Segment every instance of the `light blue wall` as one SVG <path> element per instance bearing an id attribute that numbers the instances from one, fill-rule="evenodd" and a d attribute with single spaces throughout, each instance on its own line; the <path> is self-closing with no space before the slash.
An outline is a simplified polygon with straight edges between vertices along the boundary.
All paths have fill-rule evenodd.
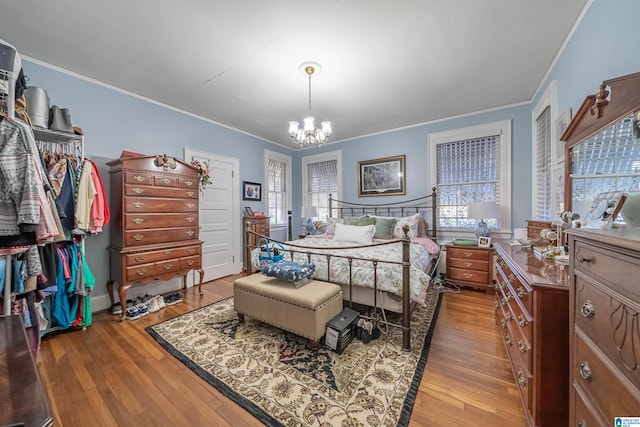
<path id="1" fill-rule="evenodd" d="M 512 119 L 512 227 L 523 226 L 531 216 L 532 155 L 531 132 L 531 111 L 539 96 L 528 104 L 415 127 L 328 145 L 320 149 L 293 151 L 194 117 L 127 95 L 61 72 L 24 60 L 24 70 L 30 85 L 45 87 L 53 104 L 70 108 L 74 124 L 82 127 L 86 136 L 86 153 L 104 168 L 104 162 L 119 156 L 122 150 L 138 151 L 146 154 L 163 153 L 182 158 L 184 146 L 240 159 L 240 181 L 264 182 L 263 150 L 267 149 L 292 155 L 293 161 L 293 231 L 300 229 L 299 211 L 301 204 L 301 156 L 342 149 L 344 200 L 357 200 L 357 161 L 403 154 L 407 155 L 407 199 L 427 194 L 433 184 L 429 182 L 428 133 L 508 119 Z M 640 71 L 640 61 L 637 46 L 640 34 L 637 18 L 640 13 L 640 4 L 637 0 L 595 1 L 542 86 L 541 94 L 552 79 L 558 81 L 558 112 L 571 107 L 574 113 L 586 95 L 595 93 L 602 80 Z M 107 226 L 104 234 L 87 242 L 87 258 L 98 279 L 96 293 L 105 295 L 104 283 L 108 277 L 108 258 L 106 250 L 109 230 Z M 360 199 L 366 202 L 389 201 L 390 197 Z M 263 203 L 252 203 L 253 210 L 265 210 Z"/>

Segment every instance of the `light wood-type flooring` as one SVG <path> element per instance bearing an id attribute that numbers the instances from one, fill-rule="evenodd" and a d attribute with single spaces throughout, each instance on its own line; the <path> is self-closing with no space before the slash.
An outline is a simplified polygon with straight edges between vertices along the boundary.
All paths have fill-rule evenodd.
<path id="1" fill-rule="evenodd" d="M 184 301 L 135 321 L 119 321 L 108 312 L 94 313 L 93 324 L 86 329 L 47 335 L 43 340 L 38 366 L 54 417 L 54 425 L 70 427 L 87 426 L 258 426 L 262 424 L 199 377 L 159 346 L 145 331 L 145 327 L 232 295 L 232 284 L 237 275 L 203 284 L 204 296 L 200 297 L 192 287 L 183 293 Z M 526 424 L 519 395 L 494 318 L 493 305 L 494 297 L 479 292 L 463 290 L 459 293 L 445 293 L 431 345 L 430 352 L 411 418 L 410 426 L 501 426 L 520 427 Z M 130 288 L 129 296 L 153 291 L 153 285 Z"/>

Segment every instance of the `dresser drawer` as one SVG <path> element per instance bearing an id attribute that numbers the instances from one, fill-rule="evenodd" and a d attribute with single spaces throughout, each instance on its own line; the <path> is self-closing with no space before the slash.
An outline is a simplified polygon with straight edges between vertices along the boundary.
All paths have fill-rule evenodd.
<path id="1" fill-rule="evenodd" d="M 199 244 L 195 246 L 190 246 L 178 248 L 167 249 L 156 251 L 143 252 L 131 254 L 125 256 L 125 266 L 132 266 L 155 262 L 175 258 L 195 256 L 199 257 L 201 248 Z"/>
<path id="2" fill-rule="evenodd" d="M 129 196 L 124 198 L 124 209 L 125 213 L 130 213 L 134 212 L 145 213 L 190 212 L 198 213 L 198 200 L 168 198 L 164 199 L 160 198 L 151 198 L 133 197 Z"/>
<path id="3" fill-rule="evenodd" d="M 485 271 L 485 272 L 480 271 L 455 268 L 449 267 L 448 272 L 449 278 L 455 281 L 456 280 L 478 283 L 479 284 L 486 284 L 489 279 L 489 272 Z"/>
<path id="4" fill-rule="evenodd" d="M 144 264 L 125 268 L 125 272 L 126 278 L 128 282 L 133 282 L 140 281 L 145 279 L 154 277 L 156 274 L 155 263 L 148 264 Z"/>
<path id="5" fill-rule="evenodd" d="M 491 261 L 490 256 L 490 252 L 485 250 L 475 250 L 467 248 L 456 247 L 452 246 L 447 246 L 447 260 L 456 258 L 458 259 L 469 260 L 486 261 L 487 263 Z"/>
<path id="6" fill-rule="evenodd" d="M 452 268 L 459 268 L 464 269 L 484 271 L 488 271 L 489 267 L 489 261 L 482 261 L 470 259 L 452 258 L 448 258 L 447 261 Z"/>
<path id="7" fill-rule="evenodd" d="M 180 259 L 170 259 L 172 260 L 160 261 L 156 263 L 156 274 L 160 275 L 164 274 L 173 273 L 179 272 L 181 270 L 181 266 Z"/>
<path id="8" fill-rule="evenodd" d="M 199 183 L 197 179 L 191 178 L 186 178 L 180 177 L 178 181 L 178 185 L 180 188 L 193 189 L 198 190 L 198 185 Z"/>
<path id="9" fill-rule="evenodd" d="M 176 176 L 169 176 L 159 175 L 161 176 L 156 175 L 155 177 L 154 175 L 154 185 L 160 187 L 177 187 L 178 185 L 178 177 Z"/>
<path id="10" fill-rule="evenodd" d="M 619 301 L 614 297 L 595 287 L 580 277 L 576 277 L 575 306 L 575 322 L 585 335 L 598 345 L 600 349 L 616 367 L 619 371 L 635 384 L 640 385 L 640 340 L 638 319 L 640 314 L 633 309 Z"/>
<path id="11" fill-rule="evenodd" d="M 640 286 L 637 285 L 637 281 L 628 279 L 635 276 L 640 270 L 640 259 L 626 255 L 622 253 L 612 253 L 609 249 L 593 245 L 589 245 L 577 239 L 575 245 L 574 267 L 575 271 L 594 278 L 603 283 L 615 291 L 626 296 L 633 301 L 640 301 Z"/>
<path id="12" fill-rule="evenodd" d="M 198 226 L 198 215 L 191 213 L 185 213 L 175 214 L 171 213 L 165 214 L 140 214 L 124 214 L 124 226 L 125 230 L 130 230 L 173 227 Z"/>
<path id="13" fill-rule="evenodd" d="M 181 228 L 157 229 L 148 229 L 129 231 L 125 231 L 125 244 L 128 246 L 138 246 L 180 241 L 197 239 L 198 235 L 198 227 L 183 227 Z"/>
<path id="14" fill-rule="evenodd" d="M 155 186 L 131 185 L 125 185 L 125 195 L 130 196 L 160 197 L 175 198 L 186 198 L 197 199 L 198 197 L 198 191 L 194 189 L 166 188 Z"/>
<path id="15" fill-rule="evenodd" d="M 572 387 L 571 393 L 574 393 L 575 404 L 574 413 L 572 414 L 572 418 L 576 422 L 571 423 L 570 426 L 583 427 L 595 427 L 611 425 L 612 421 L 608 423 L 601 419 L 599 414 L 597 416 L 594 412 L 593 404 L 587 404 L 583 399 L 578 390 Z"/>
<path id="16" fill-rule="evenodd" d="M 576 340 L 576 355 L 575 364 L 572 368 L 575 372 L 574 379 L 576 388 L 583 390 L 585 395 L 598 407 L 605 416 L 638 416 L 638 390 L 631 390 L 627 388 L 627 383 L 622 381 L 607 365 L 588 345 L 578 333 Z"/>
<path id="17" fill-rule="evenodd" d="M 142 185 L 153 185 L 154 181 L 153 175 L 144 173 L 131 171 L 126 171 L 128 172 L 124 172 L 124 179 L 125 183 L 135 184 Z"/>
<path id="18" fill-rule="evenodd" d="M 200 268 L 201 259 L 200 256 L 193 256 L 191 257 L 185 257 L 180 259 L 180 266 L 181 270 L 184 270 Z"/>

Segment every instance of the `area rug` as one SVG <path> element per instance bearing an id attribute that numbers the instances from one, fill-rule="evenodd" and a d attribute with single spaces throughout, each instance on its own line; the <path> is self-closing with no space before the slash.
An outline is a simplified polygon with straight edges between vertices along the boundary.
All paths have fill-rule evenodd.
<path id="1" fill-rule="evenodd" d="M 249 318 L 241 325 L 233 308 L 232 297 L 147 328 L 147 332 L 153 336 L 161 346 L 214 387 L 244 408 L 267 426 L 404 426 L 408 424 L 428 355 L 429 345 L 440 305 L 441 294 L 432 289 L 428 294 L 426 307 L 416 306 L 412 313 L 411 352 L 402 351 L 402 330 L 397 327 L 390 327 L 377 339 L 365 344 L 359 340 L 353 340 L 341 354 L 322 348 L 317 351 L 310 350 L 306 339 Z M 398 315 L 386 313 L 387 318 L 398 324 L 401 320 Z"/>

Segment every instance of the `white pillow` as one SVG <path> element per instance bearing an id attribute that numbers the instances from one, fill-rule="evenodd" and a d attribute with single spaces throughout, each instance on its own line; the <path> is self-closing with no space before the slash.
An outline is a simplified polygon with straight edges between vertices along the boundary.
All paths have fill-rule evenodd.
<path id="1" fill-rule="evenodd" d="M 409 230 L 408 235 L 409 239 L 418 237 L 418 226 L 422 215 L 419 213 L 411 216 L 406 217 L 398 218 L 395 224 L 393 232 L 393 238 L 399 239 L 404 237 L 404 233 L 402 229 L 404 225 L 409 225 Z"/>
<path id="2" fill-rule="evenodd" d="M 375 225 L 359 226 L 355 226 L 336 223 L 335 226 L 336 226 L 333 240 L 344 242 L 349 242 L 361 244 L 368 244 L 372 243 L 375 232 Z"/>

